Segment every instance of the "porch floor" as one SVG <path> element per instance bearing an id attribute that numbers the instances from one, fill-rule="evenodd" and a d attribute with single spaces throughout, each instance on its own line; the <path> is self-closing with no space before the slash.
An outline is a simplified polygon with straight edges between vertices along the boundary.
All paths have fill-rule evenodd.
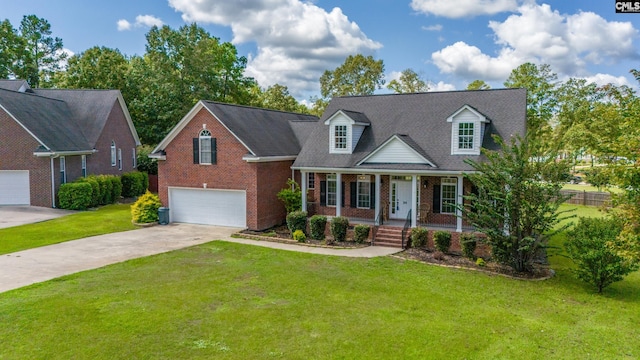
<path id="1" fill-rule="evenodd" d="M 433 230 L 442 230 L 455 231 L 456 225 L 441 224 L 433 223 L 418 223 L 418 226 L 430 228 L 428 229 Z M 349 217 L 349 224 L 358 224 L 375 225 L 375 220 L 363 218 L 355 218 Z M 383 226 L 398 227 L 403 228 L 406 220 L 396 219 L 387 219 L 383 224 Z M 467 232 L 474 231 L 474 228 L 471 226 L 463 226 L 462 228 L 463 232 Z"/>

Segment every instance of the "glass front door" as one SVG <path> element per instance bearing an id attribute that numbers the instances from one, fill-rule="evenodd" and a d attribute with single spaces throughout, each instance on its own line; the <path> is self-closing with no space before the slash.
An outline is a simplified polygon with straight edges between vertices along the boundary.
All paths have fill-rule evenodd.
<path id="1" fill-rule="evenodd" d="M 390 207 L 390 218 L 399 219 L 406 219 L 408 213 L 412 206 L 411 201 L 411 182 L 409 181 L 394 180 L 391 182 Z"/>

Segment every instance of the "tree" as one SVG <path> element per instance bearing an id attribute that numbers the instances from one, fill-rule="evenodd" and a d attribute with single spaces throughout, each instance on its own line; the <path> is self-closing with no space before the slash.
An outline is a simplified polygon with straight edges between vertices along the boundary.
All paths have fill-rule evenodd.
<path id="1" fill-rule="evenodd" d="M 13 73 L 13 66 L 19 53 L 24 47 L 23 43 L 16 30 L 7 18 L 6 20 L 0 22 L 0 78 L 4 79 Z"/>
<path id="2" fill-rule="evenodd" d="M 569 256 L 577 267 L 574 272 L 578 278 L 596 287 L 597 291 L 601 293 L 603 289 L 615 282 L 620 281 L 628 274 L 638 269 L 638 264 L 633 261 L 629 261 L 620 255 L 618 237 L 622 230 L 622 222 L 618 219 L 611 217 L 605 219 L 581 218 L 578 224 L 571 230 L 567 232 L 567 239 L 564 245 Z"/>
<path id="3" fill-rule="evenodd" d="M 51 26 L 48 21 L 35 15 L 23 16 L 19 29 L 19 36 L 24 40 L 24 49 L 17 54 L 16 60 L 13 71 L 16 76 L 26 80 L 30 86 L 35 88 L 40 87 L 41 82 L 50 80 L 51 76 L 57 71 L 61 69 L 62 63 L 68 56 L 63 50 L 63 43 L 61 39 L 57 37 L 51 37 Z"/>
<path id="4" fill-rule="evenodd" d="M 297 101 L 289 92 L 288 87 L 278 84 L 274 84 L 263 91 L 256 85 L 257 90 L 256 91 L 255 98 L 251 105 L 255 106 L 270 109 L 285 111 L 289 112 L 308 113 L 309 109 L 305 106 Z"/>
<path id="5" fill-rule="evenodd" d="M 429 88 L 428 84 L 413 70 L 409 68 L 401 72 L 399 79 L 395 79 L 389 82 L 387 88 L 397 93 L 406 93 L 427 92 Z"/>
<path id="6" fill-rule="evenodd" d="M 344 63 L 332 71 L 326 70 L 320 78 L 321 94 L 324 99 L 328 99 L 332 97 L 340 96 L 369 95 L 373 94 L 376 89 L 380 89 L 385 84 L 384 75 L 384 65 L 382 60 L 376 60 L 371 56 L 366 56 L 359 54 L 347 57 Z"/>
<path id="7" fill-rule="evenodd" d="M 468 90 L 486 90 L 490 89 L 490 87 L 485 81 L 481 80 L 475 80 L 468 84 L 467 89 Z"/>
<path id="8" fill-rule="evenodd" d="M 555 157 L 551 152 L 534 158 L 534 150 L 526 139 L 512 138 L 509 144 L 497 136 L 493 138 L 501 145 L 501 151 L 482 150 L 487 159 L 483 162 L 467 161 L 476 171 L 466 175 L 476 187 L 478 191 L 465 197 L 466 205 L 460 205 L 463 214 L 477 230 L 487 235 L 486 241 L 492 249 L 493 255 L 499 263 L 508 265 L 520 272 L 529 271 L 537 253 L 544 250 L 550 232 L 558 222 L 560 214 L 557 209 L 567 198 L 560 193 L 562 186 L 559 181 L 568 168 L 568 164 L 555 161 Z"/>
<path id="9" fill-rule="evenodd" d="M 127 78 L 129 71 L 129 61 L 119 50 L 96 46 L 69 58 L 68 62 L 67 71 L 59 73 L 54 82 L 57 87 L 64 88 L 89 89 L 118 89 L 125 93 L 124 89 L 127 87 Z"/>

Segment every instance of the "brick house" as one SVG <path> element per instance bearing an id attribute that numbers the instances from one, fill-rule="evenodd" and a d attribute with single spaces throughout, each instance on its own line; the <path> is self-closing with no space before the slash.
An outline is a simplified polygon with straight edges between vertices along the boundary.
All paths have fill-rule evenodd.
<path id="1" fill-rule="evenodd" d="M 526 89 L 501 89 L 496 90 L 441 92 L 345 97 L 333 98 L 319 122 L 311 116 L 203 101 L 199 102 L 157 147 L 151 156 L 159 158 L 159 192 L 162 203 L 169 206 L 171 221 L 238 226 L 258 230 L 281 224 L 286 214 L 276 194 L 292 176 L 300 183 L 304 194 L 302 206 L 312 214 L 340 215 L 371 223 L 382 221 L 403 223 L 408 219 L 413 227 L 420 224 L 462 231 L 465 226 L 456 207 L 464 194 L 472 191 L 471 184 L 464 180 L 463 173 L 472 170 L 465 159 L 482 160 L 479 148 L 498 149 L 492 134 L 505 138 L 526 133 Z"/>
<path id="2" fill-rule="evenodd" d="M 49 207 L 56 207 L 56 194 L 61 184 L 91 174 L 118 174 L 135 169 L 136 146 L 141 144 L 120 90 L 83 90 L 31 89 L 24 80 L 0 80 L 0 160 L 0 205 L 29 205 Z"/>
<path id="3" fill-rule="evenodd" d="M 265 229 L 281 223 L 286 215 L 282 202 L 277 199 L 277 194 L 292 176 L 291 166 L 310 131 L 317 121 L 315 116 L 292 113 L 200 100 L 190 111 L 155 148 L 150 157 L 159 159 L 158 166 L 158 193 L 163 204 L 169 207 L 170 221 L 243 227 L 254 229 Z"/>

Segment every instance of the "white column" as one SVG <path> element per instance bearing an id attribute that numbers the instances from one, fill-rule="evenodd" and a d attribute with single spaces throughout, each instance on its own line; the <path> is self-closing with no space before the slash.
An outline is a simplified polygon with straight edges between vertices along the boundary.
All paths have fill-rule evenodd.
<path id="1" fill-rule="evenodd" d="M 375 201 L 374 206 L 375 208 L 374 221 L 378 221 L 378 216 L 380 213 L 380 205 L 381 183 L 381 178 L 380 174 L 375 174 Z M 381 225 L 377 222 L 375 224 L 376 226 Z"/>
<path id="2" fill-rule="evenodd" d="M 336 216 L 341 216 L 342 198 L 342 185 L 341 173 L 336 173 Z"/>
<path id="3" fill-rule="evenodd" d="M 307 187 L 308 173 L 304 171 L 301 171 L 301 199 L 302 201 L 301 206 L 301 210 L 303 211 L 307 211 Z"/>
<path id="4" fill-rule="evenodd" d="M 457 179 L 457 204 L 463 204 L 464 199 L 463 198 L 463 176 L 458 174 Z M 456 209 L 456 214 L 457 220 L 456 231 L 458 232 L 462 232 L 462 225 L 463 221 L 462 217 L 462 213 L 461 209 L 457 208 Z"/>
<path id="5" fill-rule="evenodd" d="M 417 189 L 417 175 L 414 174 L 412 177 L 411 192 L 412 196 L 411 197 L 411 227 L 415 228 L 417 225 Z"/>

